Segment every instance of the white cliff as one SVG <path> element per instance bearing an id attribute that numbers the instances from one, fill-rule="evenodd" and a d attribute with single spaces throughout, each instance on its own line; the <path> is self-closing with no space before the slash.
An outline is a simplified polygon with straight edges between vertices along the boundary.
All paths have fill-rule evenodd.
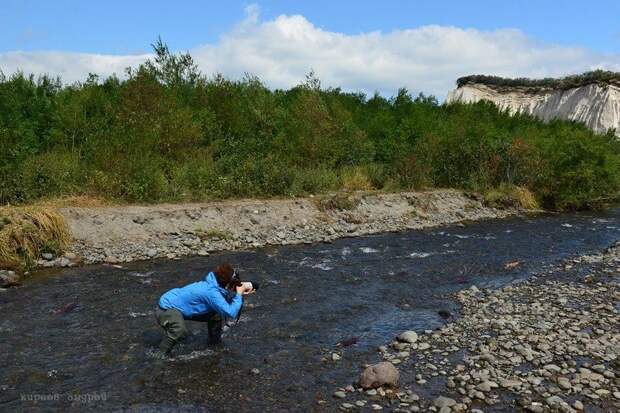
<path id="1" fill-rule="evenodd" d="M 526 113 L 547 121 L 554 119 L 572 120 L 584 123 L 588 127 L 599 133 L 604 133 L 611 128 L 616 129 L 616 134 L 620 137 L 620 87 L 614 85 L 594 83 L 565 90 L 558 89 L 534 90 L 523 87 L 492 87 L 478 83 L 468 83 L 450 92 L 447 97 L 447 102 L 473 103 L 482 100 L 491 101 L 503 110 L 507 110 L 511 113 Z"/>

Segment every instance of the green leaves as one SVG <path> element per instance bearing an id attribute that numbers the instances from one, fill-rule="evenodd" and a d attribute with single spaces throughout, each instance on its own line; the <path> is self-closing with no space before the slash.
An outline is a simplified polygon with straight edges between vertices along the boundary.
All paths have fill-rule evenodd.
<path id="1" fill-rule="evenodd" d="M 451 187 L 486 192 L 500 188 L 516 188 L 533 193 L 542 205 L 559 210 L 597 206 L 600 200 L 615 196 L 620 188 L 620 149 L 613 132 L 598 136 L 580 124 L 558 121 L 547 124 L 523 114 L 511 116 L 489 103 L 440 105 L 433 96 L 413 96 L 402 87 L 392 99 L 324 87 L 312 71 L 301 85 L 287 90 L 271 90 L 250 74 L 239 80 L 202 76 L 189 54 L 175 54 L 158 38 L 154 59 L 128 71 L 128 79 L 89 77 L 83 82 L 64 86 L 56 79 L 26 77 L 20 73 L 0 78 L 0 203 L 28 202 L 44 197 L 80 194 L 138 202 L 200 200 L 216 198 L 302 195 L 344 189 L 404 189 L 430 187 Z M 610 74 L 597 72 L 564 82 L 614 79 Z M 498 79 L 469 78 L 473 80 L 504 84 Z"/>

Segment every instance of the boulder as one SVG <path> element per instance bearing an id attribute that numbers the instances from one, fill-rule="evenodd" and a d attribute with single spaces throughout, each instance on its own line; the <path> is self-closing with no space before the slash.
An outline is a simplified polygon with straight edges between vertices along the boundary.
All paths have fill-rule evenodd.
<path id="1" fill-rule="evenodd" d="M 360 384 L 362 388 L 366 389 L 384 386 L 397 387 L 399 379 L 399 372 L 391 362 L 386 361 L 375 364 L 368 367 L 363 371 L 360 377 Z"/>
<path id="2" fill-rule="evenodd" d="M 4 270 L 0 270 L 0 288 L 4 288 L 19 285 L 19 275 L 12 271 Z"/>
<path id="3" fill-rule="evenodd" d="M 398 336 L 398 340 L 402 342 L 413 343 L 417 342 L 418 337 L 417 333 L 413 331 L 405 331 Z"/>

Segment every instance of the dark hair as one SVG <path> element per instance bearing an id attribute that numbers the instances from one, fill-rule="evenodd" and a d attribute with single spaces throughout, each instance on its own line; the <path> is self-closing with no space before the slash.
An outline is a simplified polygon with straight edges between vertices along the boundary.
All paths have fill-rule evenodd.
<path id="1" fill-rule="evenodd" d="M 236 287 L 241 285 L 241 279 L 235 271 L 233 267 L 228 263 L 223 263 L 218 265 L 214 272 L 217 281 L 220 287 L 225 288 L 231 288 Z"/>

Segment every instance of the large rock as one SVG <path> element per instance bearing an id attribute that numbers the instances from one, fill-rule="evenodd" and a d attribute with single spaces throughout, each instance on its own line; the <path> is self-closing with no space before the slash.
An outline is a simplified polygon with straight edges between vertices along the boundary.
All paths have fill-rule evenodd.
<path id="1" fill-rule="evenodd" d="M 414 343 L 417 341 L 418 337 L 417 333 L 413 331 L 405 331 L 398 336 L 398 340 L 402 342 L 410 343 Z"/>
<path id="2" fill-rule="evenodd" d="M 4 288 L 19 285 L 19 275 L 12 271 L 4 270 L 0 270 L 0 288 Z"/>
<path id="3" fill-rule="evenodd" d="M 360 377 L 360 384 L 364 389 L 375 388 L 383 386 L 397 387 L 399 379 L 399 372 L 391 362 L 381 362 L 376 364 L 375 364 L 368 367 L 363 371 Z"/>
<path id="4" fill-rule="evenodd" d="M 439 398 L 434 399 L 433 404 L 436 407 L 440 409 L 447 407 L 451 407 L 455 405 L 456 405 L 456 401 L 454 399 L 442 396 L 437 397 Z"/>

